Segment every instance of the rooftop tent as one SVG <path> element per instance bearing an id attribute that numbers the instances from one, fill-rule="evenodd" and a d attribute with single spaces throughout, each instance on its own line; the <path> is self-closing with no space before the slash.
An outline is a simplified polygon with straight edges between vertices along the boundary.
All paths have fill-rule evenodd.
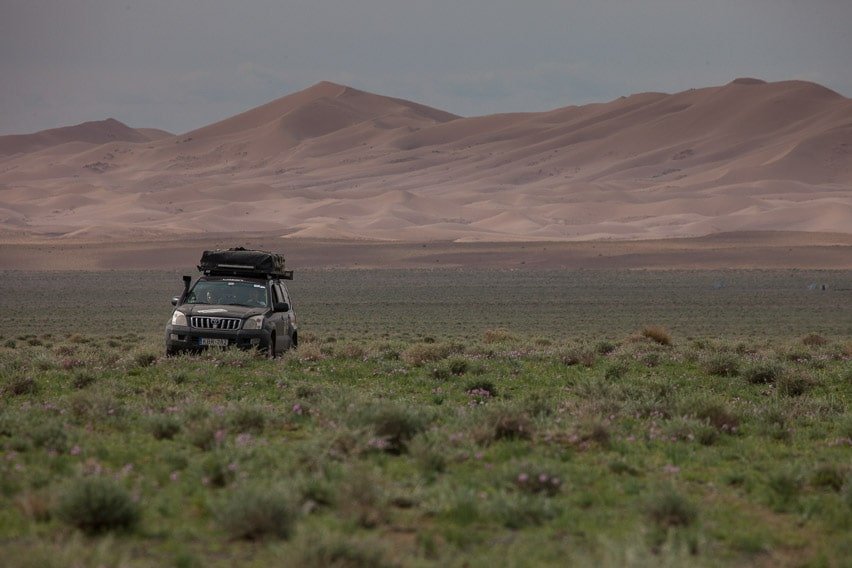
<path id="1" fill-rule="evenodd" d="M 281 254 L 266 251 L 250 250 L 240 247 L 225 250 L 203 251 L 198 270 L 208 275 L 219 276 L 272 276 L 284 279 L 292 279 L 293 271 L 284 270 L 285 260 Z"/>

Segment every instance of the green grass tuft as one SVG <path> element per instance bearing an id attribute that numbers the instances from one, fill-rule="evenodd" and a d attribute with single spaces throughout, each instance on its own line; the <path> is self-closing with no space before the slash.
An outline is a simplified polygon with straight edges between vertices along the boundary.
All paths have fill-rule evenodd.
<path id="1" fill-rule="evenodd" d="M 112 480 L 100 476 L 76 480 L 61 498 L 57 513 L 60 519 L 88 534 L 98 534 L 111 531 L 132 531 L 137 525 L 140 519 L 140 508 L 131 498 L 127 491 Z"/>
<path id="2" fill-rule="evenodd" d="M 657 526 L 665 528 L 690 526 L 696 522 L 698 515 L 696 507 L 687 499 L 672 488 L 667 488 L 657 492 L 649 498 L 646 507 L 646 512 L 648 516 Z"/>
<path id="3" fill-rule="evenodd" d="M 298 519 L 298 510 L 292 498 L 279 490 L 253 485 L 235 490 L 217 511 L 216 519 L 223 530 L 231 539 L 256 541 L 269 538 L 286 539 L 291 535 Z"/>

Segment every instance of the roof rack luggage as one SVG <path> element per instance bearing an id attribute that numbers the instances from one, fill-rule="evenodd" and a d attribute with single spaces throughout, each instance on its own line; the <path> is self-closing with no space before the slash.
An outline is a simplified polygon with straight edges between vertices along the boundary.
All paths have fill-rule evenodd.
<path id="1" fill-rule="evenodd" d="M 224 250 L 203 251 L 200 263 L 197 268 L 206 275 L 213 276 L 229 276 L 272 277 L 289 280 L 293 280 L 293 270 L 284 270 L 285 260 L 282 255 L 272 252 L 246 249 L 242 247 L 237 247 Z"/>

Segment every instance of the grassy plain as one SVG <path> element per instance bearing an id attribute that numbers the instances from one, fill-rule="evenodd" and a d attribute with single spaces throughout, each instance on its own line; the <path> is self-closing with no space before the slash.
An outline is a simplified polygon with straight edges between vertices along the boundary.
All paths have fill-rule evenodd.
<path id="1" fill-rule="evenodd" d="M 273 362 L 250 353 L 213 351 L 197 357 L 163 358 L 159 332 L 169 312 L 168 300 L 181 286 L 176 273 L 2 273 L 1 313 L 6 324 L 0 342 L 0 555 L 7 566 L 260 566 L 531 565 L 632 566 L 689 565 L 844 566 L 852 555 L 852 449 L 852 356 L 849 272 L 663 272 L 355 271 L 302 271 L 293 283 L 303 340 L 301 349 Z M 807 289 L 813 283 L 829 285 L 826 292 Z"/>
<path id="2" fill-rule="evenodd" d="M 338 336 L 353 338 L 474 337 L 491 328 L 506 327 L 523 337 L 620 337 L 646 324 L 661 324 L 683 337 L 795 337 L 811 332 L 845 336 L 852 335 L 852 271 L 804 270 L 653 271 L 607 270 L 466 270 L 442 269 L 364 270 L 300 270 L 290 285 L 302 329 L 321 337 Z M 172 310 L 168 300 L 181 292 L 180 272 L 148 271 L 56 272 L 0 271 L 0 309 L 6 334 L 135 333 L 144 336 L 158 335 Z"/>

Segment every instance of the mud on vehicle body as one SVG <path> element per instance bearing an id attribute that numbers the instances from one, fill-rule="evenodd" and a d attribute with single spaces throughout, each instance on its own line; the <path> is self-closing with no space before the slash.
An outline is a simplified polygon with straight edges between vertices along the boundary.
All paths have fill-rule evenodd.
<path id="1" fill-rule="evenodd" d="M 165 346 L 167 356 L 186 351 L 198 351 L 211 347 L 233 347 L 262 350 L 272 357 L 298 344 L 298 332 L 292 302 L 284 281 L 293 279 L 293 271 L 284 270 L 284 260 L 279 254 L 238 248 L 204 252 L 198 268 L 202 274 L 193 285 L 191 276 L 184 276 L 184 292 L 171 300 L 175 309 L 165 329 Z"/>

